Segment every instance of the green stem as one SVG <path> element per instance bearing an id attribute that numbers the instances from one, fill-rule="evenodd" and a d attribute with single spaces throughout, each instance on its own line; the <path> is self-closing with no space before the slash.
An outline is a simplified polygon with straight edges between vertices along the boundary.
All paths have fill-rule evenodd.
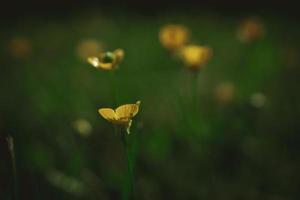
<path id="1" fill-rule="evenodd" d="M 192 103 L 192 109 L 196 111 L 197 111 L 198 107 L 197 109 L 198 105 L 198 100 L 197 102 L 198 98 L 198 73 L 196 72 L 194 72 L 190 75 L 192 75 L 191 86 Z"/>
<path id="2" fill-rule="evenodd" d="M 237 76 L 235 77 L 238 83 L 241 79 L 244 79 L 246 74 L 245 73 L 248 68 L 244 66 L 247 65 L 247 57 L 249 60 L 249 55 L 250 57 L 252 56 L 256 46 L 256 43 L 251 43 L 247 45 L 243 44 L 241 44 L 241 50 L 240 48 L 241 55 L 240 55 L 238 60 L 236 63 L 235 67 L 232 68 L 231 74 L 240 74 L 240 76 Z"/>
<path id="3" fill-rule="evenodd" d="M 180 90 L 178 90 L 178 87 L 176 92 L 174 92 L 174 100 L 175 98 L 174 105 L 177 112 L 178 119 L 176 120 L 178 120 L 178 124 L 182 125 L 179 127 L 186 127 L 188 123 L 187 122 L 186 120 L 185 107 L 183 103 Z"/>
<path id="4" fill-rule="evenodd" d="M 117 83 L 116 74 L 114 73 L 117 73 L 113 70 L 114 71 L 111 71 L 110 77 L 111 81 L 110 79 L 111 84 L 111 88 L 112 100 L 115 106 L 117 106 L 118 102 L 117 95 Z"/>
<path id="5" fill-rule="evenodd" d="M 126 138 L 127 134 L 125 130 L 122 129 L 125 127 L 115 126 L 115 131 L 117 136 L 120 136 L 121 134 L 121 141 L 123 145 L 125 153 L 127 165 L 127 169 L 126 180 L 125 184 L 123 188 L 123 197 L 122 197 L 124 200 L 133 199 L 134 193 L 134 189 L 133 185 L 134 181 L 133 174 L 133 168 L 132 163 L 130 157 L 131 151 L 130 153 L 129 145 L 127 142 Z M 127 187 L 128 185 L 129 187 L 129 188 Z"/>
<path id="6" fill-rule="evenodd" d="M 129 187 L 130 185 L 129 192 L 129 196 L 128 194 L 129 198 L 131 195 L 133 198 L 134 193 L 134 189 L 133 182 L 134 184 L 133 175 L 133 169 L 130 157 L 131 154 L 129 146 L 126 139 L 127 134 L 126 133 L 122 133 L 122 140 L 126 155 L 127 163 L 127 170 L 128 174 L 127 174 L 129 181 Z"/>
<path id="7" fill-rule="evenodd" d="M 15 158 L 14 143 L 13 138 L 10 136 L 8 136 L 7 139 L 8 147 L 10 155 L 11 161 L 12 170 L 13 182 L 13 190 L 12 195 L 13 193 L 13 199 L 16 200 L 18 199 L 18 195 L 17 182 L 17 177 L 16 162 Z"/>

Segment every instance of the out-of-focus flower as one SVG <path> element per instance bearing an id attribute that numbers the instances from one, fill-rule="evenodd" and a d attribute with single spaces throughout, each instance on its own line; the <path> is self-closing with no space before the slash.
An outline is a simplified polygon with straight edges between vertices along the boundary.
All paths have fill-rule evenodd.
<path id="1" fill-rule="evenodd" d="M 25 58 L 29 56 L 31 52 L 32 48 L 31 43 L 28 38 L 22 37 L 18 37 L 13 39 L 12 40 L 9 46 L 11 55 L 15 57 L 16 58 Z"/>
<path id="2" fill-rule="evenodd" d="M 111 70 L 116 69 L 124 57 L 124 51 L 121 49 L 117 49 L 116 51 L 110 52 L 101 53 L 100 56 L 101 57 L 89 57 L 87 60 L 88 62 L 96 68 L 98 68 L 106 70 Z"/>
<path id="3" fill-rule="evenodd" d="M 187 43 L 189 39 L 189 32 L 187 28 L 181 25 L 170 25 L 163 26 L 159 33 L 159 39 L 162 45 L 162 46 L 171 51 L 174 51 L 178 49 Z"/>
<path id="4" fill-rule="evenodd" d="M 255 41 L 261 38 L 264 34 L 264 28 L 262 23 L 256 18 L 250 18 L 243 20 L 239 26 L 237 32 L 237 36 L 240 41 L 244 43 L 247 43 Z"/>
<path id="5" fill-rule="evenodd" d="M 192 45 L 188 45 L 183 47 L 180 49 L 179 57 L 180 56 L 186 66 L 190 69 L 194 71 L 196 71 L 200 69 L 205 65 L 206 65 L 209 60 L 210 60 L 212 56 L 212 52 L 211 48 L 206 46 Z"/>
<path id="6" fill-rule="evenodd" d="M 55 170 L 50 170 L 46 175 L 47 180 L 53 185 L 63 190 L 76 196 L 83 196 L 86 191 L 85 185 L 79 180 L 73 177 L 70 177 L 59 171 Z"/>
<path id="7" fill-rule="evenodd" d="M 88 137 L 90 134 L 92 130 L 92 126 L 91 126 L 90 122 L 85 119 L 78 119 L 74 121 L 73 126 L 76 131 L 82 136 L 84 137 Z"/>
<path id="8" fill-rule="evenodd" d="M 130 127 L 132 122 L 132 118 L 138 113 L 140 104 L 140 101 L 138 101 L 134 104 L 128 104 L 122 105 L 117 108 L 114 110 L 110 108 L 102 108 L 98 110 L 99 114 L 105 119 L 110 122 L 116 125 L 120 125 L 125 127 L 127 128 L 127 132 L 129 135 L 130 131 Z"/>
<path id="9" fill-rule="evenodd" d="M 297 68 L 295 67 L 299 66 L 300 61 L 299 57 L 300 51 L 298 48 L 293 47 L 290 47 L 283 49 L 283 54 L 282 52 L 283 57 L 283 61 L 288 67 L 293 68 Z"/>
<path id="10" fill-rule="evenodd" d="M 235 92 L 235 87 L 233 83 L 231 82 L 223 82 L 216 86 L 214 93 L 215 97 L 216 100 L 219 104 L 224 105 L 231 103 L 233 100 Z"/>
<path id="11" fill-rule="evenodd" d="M 262 93 L 256 93 L 252 95 L 250 99 L 250 101 L 251 105 L 257 108 L 260 108 L 264 106 L 266 102 L 266 100 L 267 100 L 265 95 Z"/>
<path id="12" fill-rule="evenodd" d="M 91 39 L 87 39 L 82 41 L 78 44 L 76 51 L 78 55 L 81 59 L 85 61 L 88 57 L 95 57 L 99 55 L 99 54 L 102 50 L 102 45 L 98 41 Z"/>

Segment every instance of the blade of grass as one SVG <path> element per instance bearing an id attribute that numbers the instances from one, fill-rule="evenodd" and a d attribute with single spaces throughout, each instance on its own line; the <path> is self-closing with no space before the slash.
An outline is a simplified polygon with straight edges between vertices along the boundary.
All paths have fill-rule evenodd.
<path id="1" fill-rule="evenodd" d="M 17 182 L 17 178 L 16 161 L 15 156 L 14 143 L 13 138 L 11 136 L 7 136 L 7 142 L 10 156 L 11 162 L 12 171 L 13 183 L 13 187 L 12 192 L 13 198 L 14 200 L 18 200 L 18 193 Z"/>

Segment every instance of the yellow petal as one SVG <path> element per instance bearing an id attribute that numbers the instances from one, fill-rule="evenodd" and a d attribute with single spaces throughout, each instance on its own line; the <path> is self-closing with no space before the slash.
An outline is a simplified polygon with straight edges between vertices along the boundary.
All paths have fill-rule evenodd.
<path id="1" fill-rule="evenodd" d="M 88 63 L 97 68 L 100 68 L 106 70 L 112 70 L 116 68 L 116 64 L 117 64 L 114 60 L 114 62 L 105 63 L 101 61 L 98 57 L 90 57 L 87 59 Z"/>
<path id="2" fill-rule="evenodd" d="M 98 67 L 100 62 L 98 58 L 96 57 L 89 57 L 87 60 L 88 63 L 97 68 Z"/>
<path id="3" fill-rule="evenodd" d="M 212 56 L 212 52 L 210 48 L 205 46 L 191 45 L 190 45 L 183 47 L 181 50 L 181 55 L 185 64 L 188 66 L 192 66 L 193 67 L 202 65 L 206 64 L 211 57 Z"/>
<path id="4" fill-rule="evenodd" d="M 185 44 L 186 44 L 189 38 L 189 32 L 187 28 L 181 25 L 166 25 L 160 30 L 159 34 L 159 38 L 162 45 L 166 48 L 170 50 L 175 50 L 181 47 Z"/>
<path id="5" fill-rule="evenodd" d="M 116 109 L 116 113 L 117 115 L 120 119 L 127 118 L 131 118 L 133 117 L 138 113 L 139 109 L 139 104 L 127 104 L 120 106 Z"/>
<path id="6" fill-rule="evenodd" d="M 113 63 L 105 63 L 99 62 L 98 67 L 105 70 L 111 70 L 115 68 L 115 64 Z"/>
<path id="7" fill-rule="evenodd" d="M 113 122 L 117 120 L 118 118 L 114 110 L 109 108 L 101 108 L 103 109 L 99 109 L 98 111 L 101 116 L 107 120 L 111 122 Z"/>
<path id="8" fill-rule="evenodd" d="M 124 56 L 124 51 L 121 49 L 116 49 L 114 52 L 115 55 L 117 60 L 117 63 L 119 63 L 123 60 Z"/>

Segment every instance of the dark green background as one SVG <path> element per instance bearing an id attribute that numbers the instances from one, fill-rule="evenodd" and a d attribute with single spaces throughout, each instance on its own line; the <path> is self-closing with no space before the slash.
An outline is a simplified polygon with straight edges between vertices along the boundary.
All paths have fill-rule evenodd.
<path id="1" fill-rule="evenodd" d="M 216 12 L 171 12 L 148 17 L 126 12 L 107 11 L 103 12 L 94 9 L 88 12 L 75 12 L 66 16 L 44 17 L 26 17 L 12 21 L 1 27 L 0 40 L 1 91 L 0 102 L 0 200 L 11 200 L 12 180 L 10 159 L 5 140 L 6 135 L 14 137 L 17 168 L 19 199 L 50 199 L 120 199 L 126 166 L 123 149 L 119 136 L 115 134 L 112 126 L 98 115 L 97 108 L 112 107 L 141 100 L 140 111 L 133 123 L 132 133 L 129 137 L 135 156 L 135 192 L 138 199 L 199 199 L 246 200 L 250 199 L 283 200 L 299 198 L 300 171 L 299 146 L 300 142 L 299 45 L 299 22 L 293 18 L 276 16 L 272 13 L 256 14 L 264 24 L 265 36 L 257 42 L 242 45 L 236 38 L 236 30 L 241 20 L 253 14 L 232 15 Z M 167 23 L 179 23 L 188 27 L 192 33 L 192 42 L 213 47 L 214 56 L 204 70 L 199 73 L 196 107 L 191 100 L 192 76 L 179 61 L 171 57 L 159 43 L 158 30 Z M 95 39 L 104 44 L 104 49 L 111 50 L 122 47 L 125 51 L 125 58 L 116 74 L 95 69 L 80 59 L 75 51 L 78 45 L 83 39 Z M 235 85 L 234 101 L 226 105 L 219 105 L 214 96 L 214 89 L 218 84 L 230 81 Z M 26 37 L 30 42 L 31 52 L 24 58 L 15 58 L 10 51 L 11 41 L 17 37 Z M 81 137 L 71 125 L 79 118 L 87 119 L 94 129 L 89 137 Z M 266 96 L 266 104 L 260 109 L 250 104 L 251 95 L 258 92 Z M 117 104 L 112 97 L 113 89 L 117 94 Z"/>

